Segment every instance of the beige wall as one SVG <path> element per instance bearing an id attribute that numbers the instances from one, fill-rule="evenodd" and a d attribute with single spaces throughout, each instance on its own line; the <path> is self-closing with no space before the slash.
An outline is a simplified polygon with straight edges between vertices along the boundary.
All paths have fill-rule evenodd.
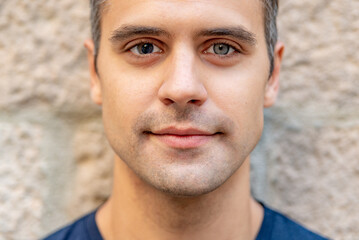
<path id="1" fill-rule="evenodd" d="M 89 36 L 88 0 L 48 0 L 44 1 L 16 0 L 0 0 L 0 239 L 35 239 L 92 209 L 102 202 L 108 194 L 111 186 L 111 174 L 112 156 L 102 132 L 100 109 L 90 102 L 89 85 L 83 40 Z M 279 20 L 280 36 L 287 46 L 281 81 L 281 94 L 276 107 L 265 111 L 265 128 L 262 140 L 253 155 L 252 172 L 253 191 L 256 197 L 316 230 L 336 239 L 359 239 L 359 25 L 359 0 L 282 0 Z"/>

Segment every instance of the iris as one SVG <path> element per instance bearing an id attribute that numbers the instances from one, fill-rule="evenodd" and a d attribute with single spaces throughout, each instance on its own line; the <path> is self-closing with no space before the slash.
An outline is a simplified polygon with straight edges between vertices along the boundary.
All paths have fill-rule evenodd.
<path id="1" fill-rule="evenodd" d="M 214 44 L 213 49 L 214 53 L 220 55 L 224 55 L 228 54 L 229 50 L 230 50 L 230 46 L 229 45 L 220 43 L 221 44 Z"/>
<path id="2" fill-rule="evenodd" d="M 139 53 L 142 54 L 148 54 L 153 53 L 154 48 L 153 44 L 149 43 L 144 43 L 142 44 L 141 44 L 137 46 L 138 50 Z"/>

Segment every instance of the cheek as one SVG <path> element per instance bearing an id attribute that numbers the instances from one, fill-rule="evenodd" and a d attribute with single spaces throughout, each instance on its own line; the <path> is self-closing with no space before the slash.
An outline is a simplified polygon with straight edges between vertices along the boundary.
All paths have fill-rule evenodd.
<path id="1" fill-rule="evenodd" d="M 125 115 L 127 120 L 129 121 L 132 119 L 139 113 L 148 107 L 153 101 L 156 94 L 156 79 L 157 79 L 155 70 L 142 69 L 128 64 L 119 54 L 115 52 L 106 45 L 102 50 L 102 54 L 99 58 L 99 63 L 101 80 L 103 103 L 103 111 L 111 110 L 113 114 L 118 115 L 122 121 Z"/>
<path id="2" fill-rule="evenodd" d="M 266 75 L 264 74 L 253 72 L 247 70 L 243 71 L 234 69 L 218 71 L 210 72 L 206 77 L 208 79 L 207 89 L 213 101 L 221 105 L 221 109 L 225 109 L 230 112 L 234 110 L 239 111 L 246 110 L 250 111 L 252 109 L 256 111 L 259 109 L 263 109 L 264 92 L 266 80 Z"/>
<path id="3" fill-rule="evenodd" d="M 215 73 L 215 72 L 212 73 L 212 77 L 209 83 L 211 91 L 209 94 L 213 103 L 235 122 L 240 131 L 240 132 L 247 131 L 255 132 L 262 129 L 263 121 L 263 106 L 264 90 L 266 75 L 262 73 L 253 71 L 242 71 L 233 69 Z"/>
<path id="4" fill-rule="evenodd" d="M 150 74 L 139 74 L 129 71 L 114 70 L 116 71 L 106 71 L 111 73 L 106 76 L 104 76 L 102 80 L 103 110 L 103 115 L 105 128 L 111 128 L 111 131 L 117 134 L 121 131 L 121 137 L 125 133 L 131 131 L 132 124 L 134 123 L 138 116 L 149 108 L 156 96 L 156 88 L 153 79 L 149 79 Z"/>

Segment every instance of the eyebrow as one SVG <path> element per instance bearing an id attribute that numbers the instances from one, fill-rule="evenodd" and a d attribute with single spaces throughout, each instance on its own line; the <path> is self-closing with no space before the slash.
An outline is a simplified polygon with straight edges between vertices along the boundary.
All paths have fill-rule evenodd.
<path id="1" fill-rule="evenodd" d="M 227 36 L 235 38 L 252 46 L 256 45 L 257 44 L 256 35 L 253 33 L 245 29 L 245 28 L 241 26 L 237 26 L 235 27 L 216 28 L 210 29 L 206 29 L 201 31 L 196 35 L 199 36 Z"/>
<path id="2" fill-rule="evenodd" d="M 147 26 L 126 25 L 120 27 L 113 31 L 109 40 L 114 43 L 128 39 L 137 36 L 147 35 L 156 36 L 163 36 L 170 37 L 170 33 L 160 28 Z M 237 26 L 235 27 L 227 27 L 207 29 L 202 30 L 197 33 L 195 37 L 206 36 L 227 36 L 235 38 L 252 46 L 256 45 L 257 42 L 255 34 L 247 30 L 241 26 Z"/>
<path id="3" fill-rule="evenodd" d="M 111 37 L 108 39 L 113 43 L 125 40 L 136 36 L 149 35 L 155 36 L 159 36 L 164 35 L 168 37 L 170 36 L 170 34 L 164 30 L 159 28 L 146 26 L 142 26 L 126 25 L 127 26 L 122 26 L 112 32 Z"/>

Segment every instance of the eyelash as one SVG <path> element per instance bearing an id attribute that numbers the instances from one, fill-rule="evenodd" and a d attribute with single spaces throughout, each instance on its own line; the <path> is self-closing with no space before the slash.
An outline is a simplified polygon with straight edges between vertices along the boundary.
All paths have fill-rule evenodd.
<path id="1" fill-rule="evenodd" d="M 150 40 L 146 40 L 143 39 L 136 41 L 133 43 L 125 47 L 125 52 L 130 52 L 132 48 L 133 48 L 141 44 L 151 44 L 155 45 L 163 51 L 163 47 L 156 41 Z M 142 56 L 138 56 L 140 55 L 132 54 L 135 55 L 137 57 L 146 57 L 146 55 L 152 55 L 150 54 L 145 54 Z"/>
<path id="2" fill-rule="evenodd" d="M 227 58 L 233 56 L 231 55 L 236 55 L 244 52 L 238 47 L 234 46 L 234 44 L 228 41 L 224 40 L 220 39 L 222 40 L 211 40 L 210 45 L 203 50 L 202 53 L 208 54 L 212 54 L 212 53 L 205 52 L 209 49 L 209 48 L 214 46 L 216 44 L 225 44 L 232 48 L 233 48 L 234 52 L 230 54 L 224 55 L 214 54 L 216 57 L 223 58 Z M 155 45 L 163 51 L 163 47 L 156 41 L 150 40 L 146 40 L 142 39 L 133 43 L 125 48 L 125 52 L 131 52 L 131 49 L 141 44 L 146 44 L 146 43 Z M 159 54 L 157 53 L 153 53 L 149 54 L 145 54 L 141 55 L 133 54 L 132 55 L 138 58 L 148 57 L 154 54 Z"/>
<path id="3" fill-rule="evenodd" d="M 220 39 L 222 40 L 217 40 L 211 41 L 209 46 L 205 48 L 206 49 L 202 52 L 206 53 L 207 50 L 212 47 L 216 44 L 223 44 L 227 45 L 232 48 L 233 48 L 234 52 L 230 54 L 222 55 L 216 54 L 212 54 L 214 55 L 220 58 L 226 58 L 230 57 L 235 54 L 239 54 L 244 52 L 238 47 L 234 46 L 234 44 L 226 40 L 224 40 Z M 209 53 L 211 54 L 213 53 Z"/>

